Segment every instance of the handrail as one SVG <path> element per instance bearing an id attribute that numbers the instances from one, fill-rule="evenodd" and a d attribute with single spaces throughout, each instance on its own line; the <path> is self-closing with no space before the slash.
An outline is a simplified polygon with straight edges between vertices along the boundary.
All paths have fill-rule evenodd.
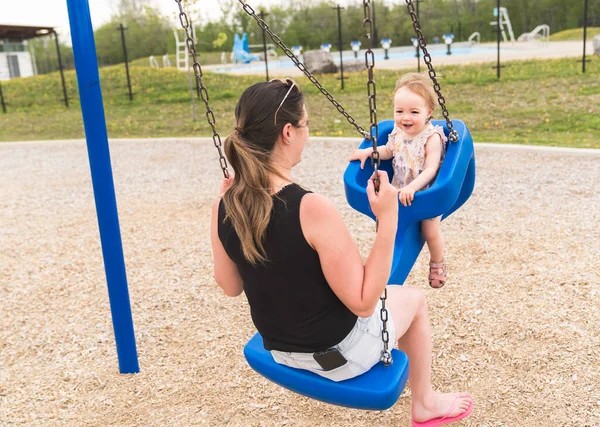
<path id="1" fill-rule="evenodd" d="M 478 43 L 480 43 L 481 34 L 478 32 L 474 32 L 468 39 L 469 42 Z M 476 39 L 474 42 L 473 39 Z"/>
<path id="2" fill-rule="evenodd" d="M 527 41 L 531 41 L 535 40 L 535 36 L 540 33 L 542 34 L 541 41 L 544 42 L 548 42 L 549 40 L 550 33 L 550 29 L 549 25 L 545 24 L 542 24 L 537 26 L 534 30 L 527 34 Z"/>

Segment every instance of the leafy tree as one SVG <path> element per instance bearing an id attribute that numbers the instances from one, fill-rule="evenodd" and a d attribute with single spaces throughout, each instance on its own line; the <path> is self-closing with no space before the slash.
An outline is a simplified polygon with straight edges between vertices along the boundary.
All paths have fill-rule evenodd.
<path id="1" fill-rule="evenodd" d="M 111 18 L 110 22 L 103 25 L 94 32 L 98 57 L 100 65 L 109 65 L 123 62 L 124 59 L 119 25 L 123 24 L 126 28 L 125 36 L 128 54 L 128 59 L 132 60 L 143 57 L 163 55 L 169 51 L 169 47 L 174 45 L 174 36 L 168 19 L 161 14 L 159 10 L 147 4 L 148 0 L 121 0 L 121 10 Z"/>
<path id="2" fill-rule="evenodd" d="M 38 74 L 44 74 L 54 72 L 59 70 L 59 63 L 56 48 L 56 44 L 53 34 L 48 35 L 29 40 L 33 50 Z M 62 65 L 64 69 L 74 69 L 74 62 L 72 48 L 64 43 L 64 38 L 59 36 L 59 42 Z"/>

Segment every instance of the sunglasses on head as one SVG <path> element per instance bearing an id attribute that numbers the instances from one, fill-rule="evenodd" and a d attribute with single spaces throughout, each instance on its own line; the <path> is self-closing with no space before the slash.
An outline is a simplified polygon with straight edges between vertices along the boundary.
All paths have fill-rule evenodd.
<path id="1" fill-rule="evenodd" d="M 284 79 L 274 79 L 270 80 L 270 82 L 277 81 L 279 81 L 287 85 L 290 85 L 289 89 L 282 100 L 274 115 L 274 125 L 276 125 L 276 120 L 278 112 L 289 95 L 294 87 L 296 86 L 296 82 L 291 79 L 288 78 Z"/>

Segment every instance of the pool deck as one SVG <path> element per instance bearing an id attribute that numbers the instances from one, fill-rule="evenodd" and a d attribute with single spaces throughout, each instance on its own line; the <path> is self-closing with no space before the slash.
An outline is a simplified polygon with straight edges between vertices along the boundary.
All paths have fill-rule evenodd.
<path id="1" fill-rule="evenodd" d="M 583 53 L 583 41 L 567 41 L 543 43 L 538 41 L 530 42 L 500 43 L 500 61 L 504 62 L 517 60 L 538 59 L 547 59 L 565 57 L 581 57 Z M 432 55 L 432 64 L 437 65 L 449 65 L 475 63 L 496 62 L 497 58 L 496 43 L 477 43 L 472 45 L 466 41 L 452 45 L 459 53 L 448 55 L 441 53 L 446 51 L 445 45 L 439 44 L 429 46 L 429 50 L 437 52 Z M 402 58 L 383 60 L 377 59 L 383 56 L 383 49 L 373 49 L 376 57 L 375 64 L 376 68 L 383 69 L 409 69 L 416 66 L 416 56 Z M 281 57 L 283 61 L 281 65 L 278 59 L 269 61 L 269 75 L 274 77 L 289 76 L 298 76 L 303 74 L 298 68 L 289 66 L 291 61 L 285 56 Z M 247 64 L 226 64 L 226 68 L 228 73 L 251 75 L 265 75 L 264 62 L 253 62 L 250 68 Z M 390 48 L 389 55 L 406 54 L 415 50 L 412 46 Z M 593 56 L 593 46 L 590 39 L 586 44 L 586 56 Z M 215 71 L 223 71 L 224 65 L 213 65 L 204 67 L 205 69 Z M 352 51 L 344 51 L 344 58 L 354 55 Z M 365 49 L 359 51 L 358 58 L 363 60 Z M 471 53 L 463 53 L 471 46 L 475 50 Z M 337 63 L 338 53 L 331 53 Z M 421 58 L 421 69 L 427 69 Z"/>

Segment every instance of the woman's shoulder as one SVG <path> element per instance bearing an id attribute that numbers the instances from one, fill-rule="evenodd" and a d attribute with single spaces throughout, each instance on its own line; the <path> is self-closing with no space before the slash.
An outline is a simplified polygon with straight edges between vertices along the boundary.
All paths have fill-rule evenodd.
<path id="1" fill-rule="evenodd" d="M 302 199 L 302 204 L 307 206 L 309 208 L 313 209 L 326 208 L 330 206 L 336 207 L 332 200 L 325 196 L 321 194 L 312 192 L 307 192 Z"/>
<path id="2" fill-rule="evenodd" d="M 343 221 L 341 214 L 332 200 L 325 196 L 317 193 L 308 193 L 302 199 L 300 207 L 300 223 L 306 239 L 309 243 L 314 248 L 313 244 L 315 240 L 319 240 L 330 231 L 337 228 Z"/>
<path id="3" fill-rule="evenodd" d="M 309 221 L 312 220 L 318 221 L 326 218 L 337 212 L 337 208 L 331 199 L 321 194 L 311 192 L 304 195 L 301 202 L 300 209 L 301 216 Z"/>

